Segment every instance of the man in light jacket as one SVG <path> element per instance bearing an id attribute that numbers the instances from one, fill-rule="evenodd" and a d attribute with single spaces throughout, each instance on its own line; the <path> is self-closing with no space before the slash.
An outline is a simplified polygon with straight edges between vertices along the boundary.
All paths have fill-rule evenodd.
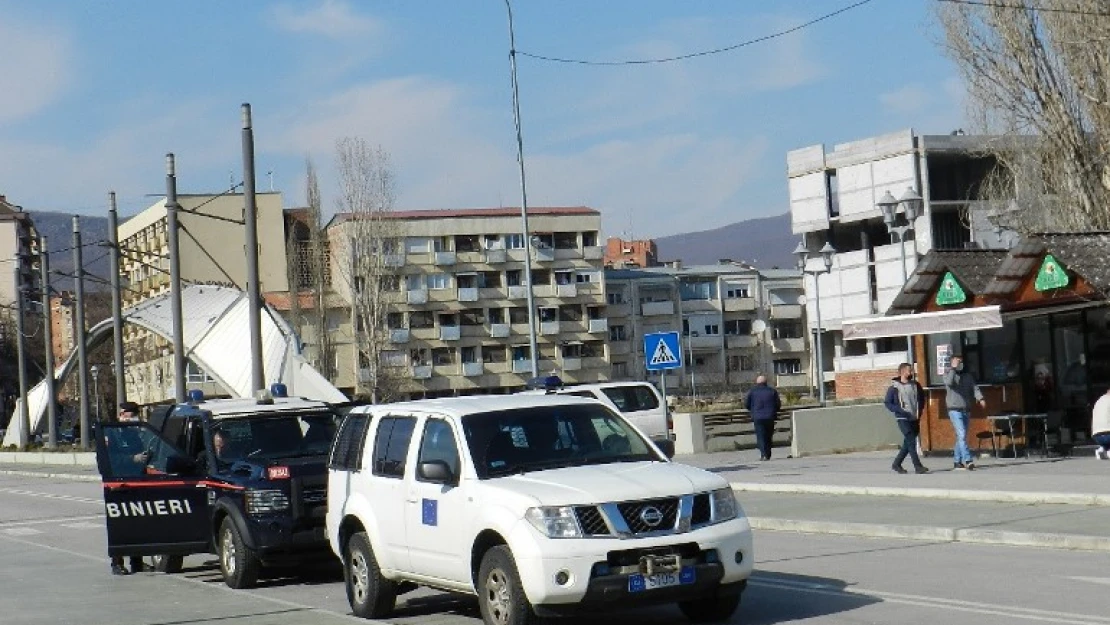
<path id="1" fill-rule="evenodd" d="M 972 374 L 964 370 L 963 358 L 957 355 L 951 358 L 949 370 L 944 374 L 944 383 L 946 390 L 946 404 L 949 418 L 955 433 L 955 444 L 953 450 L 954 469 L 962 469 L 975 470 L 974 461 L 967 443 L 967 436 L 971 404 L 976 401 L 981 407 L 986 408 L 985 400 Z"/>
<path id="2" fill-rule="evenodd" d="M 1110 388 L 1106 393 L 1097 400 L 1093 408 L 1091 429 L 1092 437 L 1097 445 L 1095 452 L 1096 457 L 1103 460 L 1110 459 Z"/>
<path id="3" fill-rule="evenodd" d="M 909 455 L 917 473 L 921 474 L 930 472 L 922 463 L 917 452 L 917 437 L 919 433 L 919 419 L 924 409 L 925 395 L 923 388 L 913 379 L 912 364 L 902 363 L 898 370 L 898 376 L 893 379 L 884 399 L 885 406 L 890 410 L 897 420 L 898 427 L 903 435 L 903 443 L 892 465 L 894 471 L 901 474 L 908 473 L 901 465 L 908 454 Z"/>

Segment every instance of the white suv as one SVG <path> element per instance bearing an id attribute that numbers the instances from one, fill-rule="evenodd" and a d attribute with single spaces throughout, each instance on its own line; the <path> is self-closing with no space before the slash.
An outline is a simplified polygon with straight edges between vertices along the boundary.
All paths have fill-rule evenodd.
<path id="1" fill-rule="evenodd" d="M 671 440 L 673 427 L 670 414 L 662 396 L 652 384 L 645 382 L 607 382 L 603 383 L 576 385 L 555 390 L 554 393 L 597 399 L 622 415 L 654 441 Z"/>
<path id="2" fill-rule="evenodd" d="M 753 567 L 751 528 L 726 480 L 714 474 L 670 461 L 620 416 L 598 402 L 569 396 L 519 394 L 422 401 L 355 408 L 345 419 L 334 444 L 328 482 L 327 536 L 333 550 L 343 560 L 348 598 L 356 616 L 381 619 L 392 611 L 397 594 L 419 585 L 478 596 L 483 619 L 490 625 L 524 625 L 539 616 L 568 615 L 611 607 L 673 602 L 694 622 L 721 620 L 734 613 Z"/>

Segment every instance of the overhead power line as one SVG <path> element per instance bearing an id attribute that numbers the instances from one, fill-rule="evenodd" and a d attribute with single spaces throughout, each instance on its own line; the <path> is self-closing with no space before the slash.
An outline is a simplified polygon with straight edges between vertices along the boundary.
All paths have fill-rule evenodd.
<path id="1" fill-rule="evenodd" d="M 1083 9 L 1056 7 L 1049 7 L 1037 4 L 1029 4 L 1008 2 L 997 2 L 989 0 L 937 0 L 940 2 L 994 8 L 1034 11 L 1048 13 L 1058 13 L 1085 16 L 1106 17 L 1110 17 L 1110 11 L 1100 11 Z"/>
<path id="2" fill-rule="evenodd" d="M 724 53 L 778 38 L 804 29 L 869 3 L 873 0 L 861 0 L 834 11 L 823 15 L 788 29 L 723 47 L 670 57 L 608 61 L 599 61 L 582 59 L 555 57 L 531 53 L 513 49 L 512 53 L 538 60 L 559 63 L 600 66 L 642 65 L 668 63 Z"/>

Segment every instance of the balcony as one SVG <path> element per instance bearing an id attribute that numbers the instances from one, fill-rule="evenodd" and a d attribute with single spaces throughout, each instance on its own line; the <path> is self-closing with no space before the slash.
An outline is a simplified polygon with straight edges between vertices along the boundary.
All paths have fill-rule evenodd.
<path id="1" fill-rule="evenodd" d="M 502 249 L 485 250 L 485 261 L 489 264 L 501 264 L 507 262 L 507 251 Z"/>
<path id="2" fill-rule="evenodd" d="M 797 374 L 779 374 L 775 376 L 776 380 L 775 385 L 780 388 L 808 388 L 810 384 L 808 375 L 802 373 Z"/>
<path id="3" fill-rule="evenodd" d="M 407 291 L 406 300 L 408 304 L 426 304 L 428 300 L 428 291 L 425 289 L 420 289 L 418 290 L 411 290 Z"/>
<path id="4" fill-rule="evenodd" d="M 792 304 L 794 305 L 771 305 L 771 319 L 800 319 L 802 316 L 802 305 Z"/>
<path id="5" fill-rule="evenodd" d="M 603 259 L 604 253 L 604 249 L 599 246 L 587 246 L 583 248 L 583 258 L 586 260 L 599 260 Z"/>
<path id="6" fill-rule="evenodd" d="M 410 339 L 410 332 L 408 328 L 396 328 L 390 330 L 390 342 L 395 343 L 407 343 Z"/>
<path id="7" fill-rule="evenodd" d="M 454 326 L 440 326 L 439 331 L 439 339 L 445 341 L 458 341 L 461 337 L 461 326 L 456 325 Z"/>
<path id="8" fill-rule="evenodd" d="M 528 287 L 522 285 L 520 286 L 507 286 L 508 299 L 523 299 L 528 297 Z"/>
<path id="9" fill-rule="evenodd" d="M 490 338 L 507 338 L 510 334 L 510 328 L 509 324 L 499 323 L 501 324 L 491 324 L 488 327 Z"/>
<path id="10" fill-rule="evenodd" d="M 577 288 L 575 284 L 560 284 L 556 286 L 555 296 L 562 298 L 568 298 L 577 296 Z"/>
<path id="11" fill-rule="evenodd" d="M 385 254 L 383 258 L 383 263 L 385 267 L 394 268 L 404 267 L 406 259 L 404 254 Z"/>
<path id="12" fill-rule="evenodd" d="M 642 309 L 641 314 L 645 316 L 675 315 L 675 309 L 674 302 L 668 301 L 663 301 L 661 302 L 646 302 L 642 303 Z"/>
<path id="13" fill-rule="evenodd" d="M 714 312 L 719 310 L 717 300 L 713 299 L 692 299 L 690 300 L 683 300 L 681 306 L 684 313 L 703 312 Z"/>
<path id="14" fill-rule="evenodd" d="M 360 368 L 358 371 L 358 383 L 367 383 L 371 382 L 372 378 L 371 370 L 368 368 Z"/>
<path id="15" fill-rule="evenodd" d="M 547 248 L 533 247 L 532 250 L 534 260 L 540 262 L 551 262 L 555 260 L 555 250 L 552 248 Z"/>
<path id="16" fill-rule="evenodd" d="M 438 266 L 447 266 L 456 264 L 457 258 L 456 253 L 452 251 L 446 251 L 442 252 L 434 252 L 433 263 Z"/>
<path id="17" fill-rule="evenodd" d="M 512 372 L 519 374 L 531 374 L 531 360 L 514 360 L 512 363 Z"/>
<path id="18" fill-rule="evenodd" d="M 727 312 L 748 312 L 756 310 L 756 302 L 754 298 L 733 298 L 724 300 L 724 310 Z"/>
<path id="19" fill-rule="evenodd" d="M 622 303 L 618 304 L 611 304 L 606 307 L 606 312 L 609 318 L 618 317 L 628 317 L 632 315 L 632 309 L 630 304 Z"/>
<path id="20" fill-rule="evenodd" d="M 533 293 L 535 297 L 553 297 L 555 294 L 555 286 L 548 284 L 540 284 L 533 287 Z"/>
<path id="21" fill-rule="evenodd" d="M 621 356 L 630 354 L 632 352 L 630 343 L 626 341 L 616 341 L 614 342 L 610 342 L 608 347 L 610 356 Z"/>
<path id="22" fill-rule="evenodd" d="M 600 319 L 592 319 L 588 320 L 588 333 L 604 333 L 608 331 L 608 326 L 607 319 L 602 318 Z"/>
<path id="23" fill-rule="evenodd" d="M 462 372 L 463 376 L 471 377 L 483 375 L 484 373 L 484 367 L 482 362 L 467 362 L 462 364 Z"/>
<path id="24" fill-rule="evenodd" d="M 772 339 L 772 349 L 774 353 L 793 353 L 804 352 L 806 348 L 805 338 L 785 338 L 781 339 Z"/>
<path id="25" fill-rule="evenodd" d="M 722 337 L 719 335 L 711 335 L 707 336 L 686 336 L 687 345 L 692 349 L 718 349 L 722 347 Z"/>
<path id="26" fill-rule="evenodd" d="M 422 380 L 431 378 L 433 369 L 431 365 L 414 365 L 412 368 L 412 378 Z"/>
<path id="27" fill-rule="evenodd" d="M 726 337 L 726 344 L 729 349 L 746 348 L 752 348 L 758 345 L 757 337 L 749 335 L 730 335 Z"/>
<path id="28" fill-rule="evenodd" d="M 564 371 L 576 371 L 582 369 L 582 359 L 578 357 L 563 357 L 561 368 Z"/>
<path id="29" fill-rule="evenodd" d="M 478 301 L 479 297 L 479 289 L 472 287 L 463 287 L 457 289 L 457 297 L 459 302 L 471 302 Z"/>
<path id="30" fill-rule="evenodd" d="M 546 321 L 544 322 L 540 322 L 540 334 L 545 335 L 556 335 L 560 333 L 560 321 Z"/>

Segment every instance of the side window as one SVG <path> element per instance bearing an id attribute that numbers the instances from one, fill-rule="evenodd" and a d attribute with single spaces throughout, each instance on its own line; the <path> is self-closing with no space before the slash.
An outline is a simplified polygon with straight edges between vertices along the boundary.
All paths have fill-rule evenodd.
<path id="1" fill-rule="evenodd" d="M 634 412 L 659 408 L 659 401 L 651 389 L 640 385 L 622 386 L 601 389 L 611 399 L 621 412 Z"/>
<path id="2" fill-rule="evenodd" d="M 375 438 L 372 471 L 374 475 L 399 478 L 404 476 L 407 453 L 415 427 L 415 418 L 407 417 L 385 417 L 380 420 Z"/>
<path id="3" fill-rule="evenodd" d="M 180 461 L 184 459 L 184 455 L 165 441 L 148 425 L 141 423 L 104 427 L 100 431 L 106 452 L 102 460 L 101 470 L 112 477 L 136 477 L 146 475 L 161 475 L 180 471 L 184 464 Z"/>
<path id="4" fill-rule="evenodd" d="M 429 419 L 426 423 L 423 434 L 418 459 L 420 463 L 436 460 L 445 462 L 454 476 L 458 476 L 460 472 L 460 461 L 454 433 L 449 423 L 439 419 Z"/>
<path id="5" fill-rule="evenodd" d="M 359 471 L 362 467 L 362 458 L 370 419 L 368 414 L 349 414 L 343 422 L 333 448 L 329 466 L 331 470 Z"/>

